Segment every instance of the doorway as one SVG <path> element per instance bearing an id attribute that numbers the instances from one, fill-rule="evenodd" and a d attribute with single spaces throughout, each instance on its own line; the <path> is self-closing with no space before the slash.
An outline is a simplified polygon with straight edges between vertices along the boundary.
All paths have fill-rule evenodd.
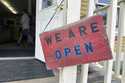
<path id="1" fill-rule="evenodd" d="M 1 0 L 0 3 L 0 12 L 1 10 L 0 17 L 0 58 L 13 57 L 34 57 L 35 55 L 35 18 L 36 14 L 35 16 L 36 8 L 36 0 Z M 21 22 L 22 17 L 23 17 L 23 13 L 21 12 L 24 12 L 24 10 L 27 15 L 28 16 L 23 18 L 29 18 L 27 19 L 29 20 L 28 23 L 29 27 L 27 32 L 25 33 L 27 34 L 24 38 L 22 35 L 23 35 L 24 34 L 24 30 L 23 25 Z M 25 22 L 24 25 L 25 25 L 27 21 L 23 21 Z M 21 39 L 21 36 L 23 37 Z"/>

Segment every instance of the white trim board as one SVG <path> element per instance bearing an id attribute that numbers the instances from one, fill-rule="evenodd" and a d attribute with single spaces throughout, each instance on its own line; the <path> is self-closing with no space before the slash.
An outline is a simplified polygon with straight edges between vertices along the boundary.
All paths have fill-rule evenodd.
<path id="1" fill-rule="evenodd" d="M 0 58 L 0 62 L 2 60 L 24 60 L 31 59 L 35 59 L 35 57 L 3 57 L 5 58 Z"/>

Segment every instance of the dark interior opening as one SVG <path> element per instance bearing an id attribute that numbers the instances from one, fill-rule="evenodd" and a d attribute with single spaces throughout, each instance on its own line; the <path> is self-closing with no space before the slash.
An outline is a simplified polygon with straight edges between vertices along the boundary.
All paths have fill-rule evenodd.
<path id="1" fill-rule="evenodd" d="M 5 57 L 31 57 L 35 56 L 35 18 L 36 14 L 35 16 L 36 8 L 36 0 L 1 0 L 0 3 L 0 58 Z M 21 36 L 23 31 L 21 21 L 22 15 L 22 11 L 24 11 L 24 9 L 27 14 L 29 19 L 29 24 L 30 28 L 29 28 L 28 32 L 25 32 L 29 34 L 28 38 L 24 39 L 23 38 L 19 44 L 18 42 Z M 9 9 L 2 1 L 5 1 L 5 3 L 8 3 L 11 7 L 17 11 L 17 14 L 15 14 L 10 10 Z M 32 43 L 30 42 L 27 41 L 32 41 Z"/>

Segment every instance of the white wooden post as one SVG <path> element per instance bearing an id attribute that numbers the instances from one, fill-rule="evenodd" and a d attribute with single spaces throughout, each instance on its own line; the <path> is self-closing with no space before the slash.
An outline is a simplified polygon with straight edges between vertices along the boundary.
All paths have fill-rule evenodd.
<path id="1" fill-rule="evenodd" d="M 118 43 L 122 44 L 123 43 L 121 39 L 124 37 L 125 37 L 125 0 L 122 0 L 120 3 L 120 8 L 119 21 L 119 38 L 121 42 Z M 125 83 L 125 51 L 124 53 L 123 51 L 124 55 L 123 58 L 124 56 L 123 62 L 123 66 L 122 71 L 123 69 L 122 74 L 122 83 Z M 123 46 L 121 45 L 120 45 L 121 47 Z M 120 54 L 119 56 L 121 56 Z"/>
<path id="2" fill-rule="evenodd" d="M 64 24 L 67 20 L 67 23 L 72 23 L 72 22 L 80 20 L 80 9 L 81 5 L 80 7 L 81 1 L 82 0 L 76 0 L 78 1 L 74 0 L 67 0 L 69 1 L 65 0 L 65 4 L 69 5 L 68 6 L 67 10 L 67 14 L 64 12 L 64 17 L 68 17 L 66 18 L 64 18 L 64 22 L 65 20 Z M 60 78 L 59 76 L 60 80 L 59 78 L 59 83 L 76 83 L 77 77 L 77 66 L 73 66 L 69 67 L 65 67 L 61 69 L 60 70 L 60 74 L 59 72 L 60 76 L 59 74 Z M 64 9 L 65 12 L 66 9 Z M 65 8 L 67 7 L 63 7 Z M 67 2 L 69 3 L 66 3 Z"/>
<path id="3" fill-rule="evenodd" d="M 114 56 L 114 51 L 115 37 L 116 22 L 117 18 L 116 20 L 117 14 L 117 0 L 112 0 L 111 8 L 110 6 L 108 10 L 107 25 L 107 32 L 109 40 L 110 45 L 111 47 L 112 53 Z M 104 83 L 111 83 L 112 79 L 112 74 L 113 60 L 108 60 L 110 61 L 106 61 L 105 64 L 105 70 L 106 68 L 104 78 Z"/>
<path id="4" fill-rule="evenodd" d="M 119 18 L 119 22 L 118 35 L 118 41 L 117 46 L 116 57 L 116 61 L 115 70 L 116 76 L 120 75 L 121 66 L 121 62 L 122 50 L 122 41 L 123 43 L 122 39 L 124 35 L 125 37 L 125 31 L 124 30 L 125 26 L 124 22 L 125 24 L 125 10 L 124 6 L 125 8 L 125 4 L 124 0 L 122 0 L 120 3 L 120 9 Z"/>
<path id="5" fill-rule="evenodd" d="M 82 64 L 81 72 L 80 83 L 87 83 L 88 77 L 89 64 L 84 64 L 83 66 Z M 87 6 L 89 6 L 88 10 L 88 14 L 87 17 L 92 16 L 93 16 L 95 9 L 95 0 L 89 0 L 89 5 Z"/>

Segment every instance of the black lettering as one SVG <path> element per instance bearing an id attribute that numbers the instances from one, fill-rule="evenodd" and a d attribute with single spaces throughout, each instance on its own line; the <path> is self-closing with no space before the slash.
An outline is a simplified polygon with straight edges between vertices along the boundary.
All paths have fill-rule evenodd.
<path id="1" fill-rule="evenodd" d="M 69 38 L 75 37 L 75 35 L 72 30 L 69 30 Z"/>
<path id="2" fill-rule="evenodd" d="M 91 25 L 91 29 L 93 33 L 96 32 L 100 31 L 97 29 L 97 23 L 92 23 Z"/>
<path id="3" fill-rule="evenodd" d="M 80 26 L 79 28 L 80 36 L 82 36 L 88 33 L 84 32 L 86 31 L 86 28 L 84 26 Z"/>
<path id="4" fill-rule="evenodd" d="M 46 37 L 44 38 L 47 44 L 50 45 L 52 43 L 52 39 L 51 36 Z"/>
<path id="5" fill-rule="evenodd" d="M 59 33 L 55 33 L 55 38 L 57 43 L 58 42 L 62 41 L 61 36 L 61 34 Z"/>

